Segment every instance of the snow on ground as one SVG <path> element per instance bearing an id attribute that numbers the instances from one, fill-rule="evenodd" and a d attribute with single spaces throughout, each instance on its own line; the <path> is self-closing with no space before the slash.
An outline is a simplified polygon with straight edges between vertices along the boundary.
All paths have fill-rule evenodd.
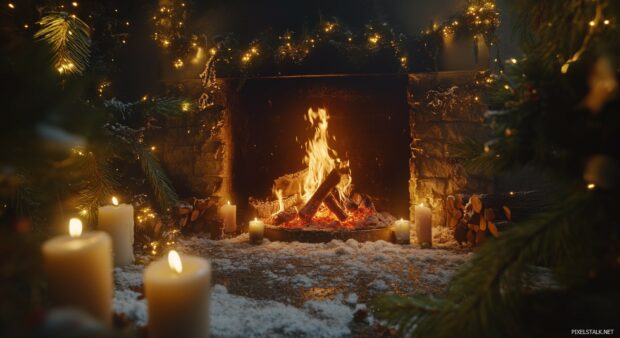
<path id="1" fill-rule="evenodd" d="M 445 233 L 439 233 L 434 240 L 437 245 L 432 249 L 421 249 L 415 245 L 397 245 L 382 241 L 361 243 L 353 240 L 317 244 L 273 242 L 266 241 L 261 245 L 249 245 L 247 234 L 224 240 L 216 241 L 200 236 L 179 239 L 174 248 L 184 253 L 202 256 L 211 260 L 213 268 L 210 319 L 211 334 L 215 337 L 341 337 L 373 334 L 370 325 L 372 318 L 361 324 L 353 322 L 354 312 L 365 308 L 374 296 L 386 293 L 409 294 L 434 294 L 443 291 L 455 271 L 466 262 L 470 254 L 460 249 L 448 240 Z M 115 269 L 116 289 L 113 308 L 141 326 L 148 322 L 146 302 L 141 295 L 143 265 L 132 265 Z"/>

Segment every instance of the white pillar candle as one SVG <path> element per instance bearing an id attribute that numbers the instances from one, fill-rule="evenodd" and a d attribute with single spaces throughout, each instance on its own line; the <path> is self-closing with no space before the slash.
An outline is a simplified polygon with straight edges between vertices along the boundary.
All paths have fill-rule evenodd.
<path id="1" fill-rule="evenodd" d="M 78 218 L 72 218 L 69 225 L 70 235 L 61 235 L 48 240 L 42 245 L 43 264 L 47 277 L 49 293 L 53 304 L 60 307 L 73 307 L 83 310 L 106 325 L 111 327 L 113 286 L 112 261 L 112 244 L 109 235 L 100 231 L 93 231 L 82 234 L 82 223 Z"/>
<path id="2" fill-rule="evenodd" d="M 224 225 L 224 231 L 227 233 L 232 233 L 236 232 L 236 205 L 232 204 L 231 205 L 229 200 L 227 203 L 220 208 L 220 217 L 222 218 Z"/>
<path id="3" fill-rule="evenodd" d="M 430 208 L 426 207 L 422 204 L 415 206 L 415 222 L 416 234 L 418 239 L 418 243 L 423 247 L 428 247 L 432 246 L 432 214 Z"/>
<path id="4" fill-rule="evenodd" d="M 403 244 L 409 244 L 410 242 L 410 222 L 407 220 L 400 219 L 395 222 L 393 226 L 394 230 L 395 238 L 396 243 Z"/>
<path id="5" fill-rule="evenodd" d="M 209 303 L 211 271 L 211 265 L 207 260 L 199 257 L 185 255 L 181 256 L 175 251 L 171 250 L 167 257 L 150 264 L 144 271 L 144 280 L 145 294 L 148 306 L 148 338 L 166 338 L 170 337 L 187 338 L 203 338 L 208 337 Z"/>
<path id="6" fill-rule="evenodd" d="M 114 262 L 115 266 L 122 266 L 134 263 L 134 253 L 133 249 L 134 237 L 134 210 L 132 205 L 128 204 L 119 204 L 117 198 L 112 196 L 112 205 L 107 205 L 99 208 L 98 215 L 98 226 L 99 230 L 105 231 L 111 236 L 113 243 Z"/>
<path id="7" fill-rule="evenodd" d="M 255 218 L 254 220 L 249 222 L 249 239 L 251 243 L 258 244 L 262 242 L 264 233 L 264 222 Z"/>

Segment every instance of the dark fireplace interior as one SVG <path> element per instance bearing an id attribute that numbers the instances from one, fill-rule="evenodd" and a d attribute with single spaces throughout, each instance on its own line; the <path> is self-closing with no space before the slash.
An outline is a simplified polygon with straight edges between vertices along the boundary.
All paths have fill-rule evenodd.
<path id="1" fill-rule="evenodd" d="M 239 89 L 228 96 L 227 105 L 230 112 L 233 146 L 232 179 L 232 197 L 238 205 L 240 219 L 244 221 L 254 216 L 248 205 L 248 197 L 273 199 L 272 186 L 275 178 L 304 169 L 305 142 L 311 138 L 314 132 L 310 124 L 303 119 L 309 108 L 326 108 L 329 115 L 330 147 L 336 151 L 340 159 L 350 161 L 354 190 L 374 196 L 378 210 L 388 212 L 397 217 L 407 217 L 409 206 L 409 181 L 410 135 L 407 98 L 407 77 L 403 75 L 375 75 L 353 76 L 334 75 L 328 76 L 273 77 L 231 81 L 231 87 Z"/>

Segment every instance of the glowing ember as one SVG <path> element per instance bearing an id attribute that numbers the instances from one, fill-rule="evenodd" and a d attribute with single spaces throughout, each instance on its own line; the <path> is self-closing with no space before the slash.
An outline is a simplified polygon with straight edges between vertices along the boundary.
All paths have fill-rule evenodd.
<path id="1" fill-rule="evenodd" d="M 288 222 L 279 225 L 284 228 L 295 229 L 305 228 L 309 226 L 318 229 L 346 229 L 351 230 L 380 225 L 379 222 L 374 222 L 370 220 L 371 216 L 376 215 L 376 211 L 372 209 L 363 207 L 353 210 L 347 210 L 348 217 L 346 221 L 342 222 L 337 219 L 323 204 L 313 218 L 312 224 L 309 224 L 300 218 L 298 217 Z"/>

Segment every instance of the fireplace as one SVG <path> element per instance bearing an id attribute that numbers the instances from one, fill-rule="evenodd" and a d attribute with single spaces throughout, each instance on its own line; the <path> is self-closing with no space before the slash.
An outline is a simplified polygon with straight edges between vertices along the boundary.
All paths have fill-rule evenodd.
<path id="1" fill-rule="evenodd" d="M 368 197 L 376 211 L 392 217 L 414 219 L 415 204 L 423 203 L 432 209 L 434 226 L 445 224 L 444 205 L 448 195 L 460 193 L 492 193 L 493 182 L 486 178 L 466 173 L 459 158 L 451 151 L 451 146 L 469 139 L 483 141 L 489 137 L 483 122 L 486 109 L 481 103 L 483 75 L 475 71 L 414 74 L 379 74 L 280 76 L 240 79 L 221 79 L 218 101 L 225 109 L 220 121 L 221 129 L 215 134 L 205 131 L 203 120 L 210 117 L 208 111 L 170 122 L 160 136 L 165 140 L 160 153 L 160 158 L 183 196 L 217 196 L 220 204 L 230 200 L 238 205 L 238 223 L 242 226 L 255 217 L 267 219 L 269 215 L 256 208 L 256 201 L 271 201 L 272 215 L 281 210 L 274 187 L 275 179 L 293 175 L 309 167 L 304 158 L 307 154 L 306 143 L 314 138 L 316 129 L 308 120 L 309 109 L 316 113 L 323 108 L 329 116 L 328 146 L 350 176 L 357 201 Z M 192 96 L 199 92 L 199 84 L 190 81 L 176 86 Z M 323 202 L 320 212 L 326 212 Z M 304 205 L 299 201 L 297 211 Z"/>
<path id="2" fill-rule="evenodd" d="M 246 219 L 257 216 L 258 211 L 248 203 L 252 199 L 274 200 L 276 196 L 273 188 L 275 179 L 308 168 L 304 160 L 307 155 L 307 143 L 316 137 L 317 125 L 323 122 L 329 125 L 327 144 L 332 152 L 332 160 L 338 160 L 349 172 L 343 176 L 341 186 L 351 179 L 353 191 L 372 196 L 378 210 L 403 217 L 408 214 L 409 147 L 411 143 L 405 89 L 406 78 L 402 76 L 338 76 L 334 75 L 252 79 L 247 81 L 228 103 L 233 144 L 232 177 L 232 196 L 239 204 L 240 214 Z M 310 122 L 312 115 L 308 112 L 314 112 L 314 124 Z M 327 115 L 322 121 L 319 112 Z M 320 176 L 324 178 L 329 173 L 323 172 Z M 322 182 L 314 182 L 315 188 Z"/>

